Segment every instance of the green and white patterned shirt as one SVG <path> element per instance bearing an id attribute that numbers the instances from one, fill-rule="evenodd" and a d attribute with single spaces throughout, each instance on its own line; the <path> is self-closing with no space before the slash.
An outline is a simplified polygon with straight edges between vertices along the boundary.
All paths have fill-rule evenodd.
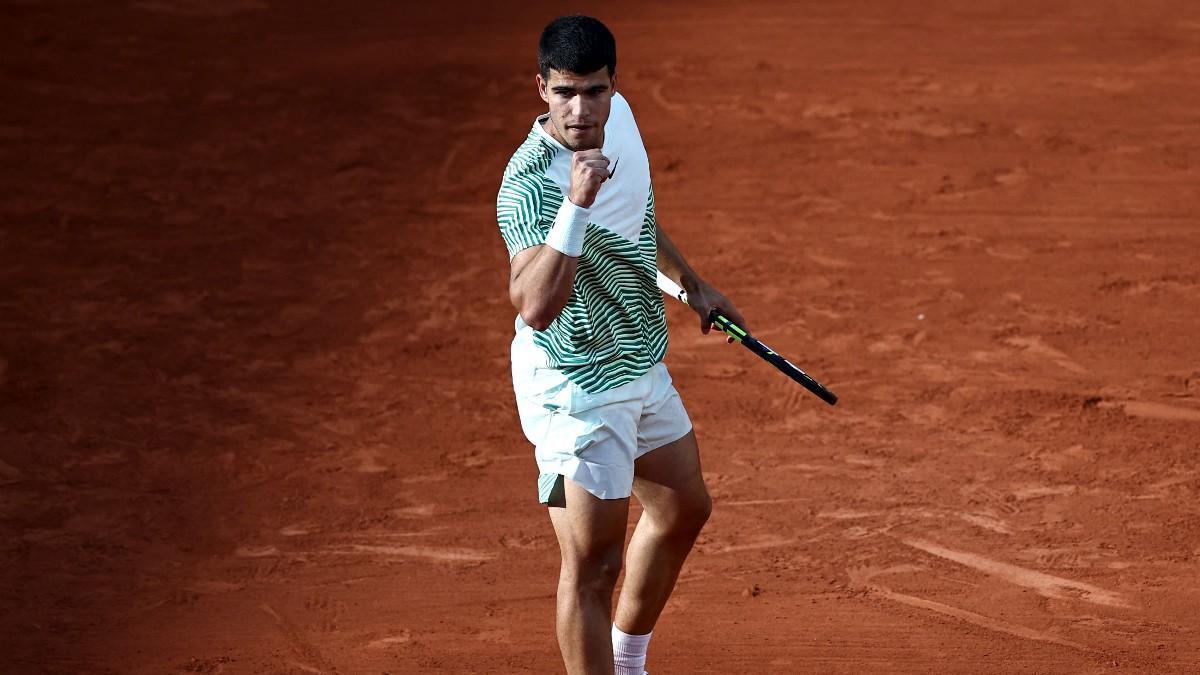
<path id="1" fill-rule="evenodd" d="M 611 162 L 619 162 L 614 176 L 603 184 L 592 207 L 571 295 L 560 314 L 545 331 L 535 331 L 518 316 L 512 350 L 514 372 L 541 367 L 558 370 L 587 393 L 598 393 L 635 380 L 664 358 L 668 344 L 663 298 L 656 284 L 657 249 L 655 208 L 647 155 L 628 103 L 619 93 L 613 95 L 602 151 Z M 497 221 L 511 260 L 521 250 L 543 243 L 569 188 L 572 152 L 549 135 L 542 127 L 546 114 L 536 119 L 528 135 L 507 164 L 497 198 Z"/>

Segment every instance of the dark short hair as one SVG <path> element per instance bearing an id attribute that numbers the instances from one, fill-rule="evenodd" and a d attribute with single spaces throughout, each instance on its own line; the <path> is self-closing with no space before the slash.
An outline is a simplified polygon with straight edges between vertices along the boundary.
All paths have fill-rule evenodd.
<path id="1" fill-rule="evenodd" d="M 538 53 L 539 69 L 543 78 L 548 78 L 551 69 L 585 75 L 606 67 L 611 77 L 616 71 L 616 49 L 614 36 L 603 23 L 593 17 L 577 15 L 559 17 L 546 26 L 540 37 Z"/>

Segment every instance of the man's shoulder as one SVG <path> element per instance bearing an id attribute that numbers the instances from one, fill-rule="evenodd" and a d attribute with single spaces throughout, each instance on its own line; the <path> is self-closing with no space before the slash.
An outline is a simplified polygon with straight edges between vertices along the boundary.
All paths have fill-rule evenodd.
<path id="1" fill-rule="evenodd" d="M 618 112 L 632 116 L 632 110 L 626 97 L 620 92 L 614 92 L 611 103 L 611 110 L 614 112 Z"/>
<path id="2" fill-rule="evenodd" d="M 637 133 L 637 126 L 632 109 L 626 97 L 619 92 L 615 92 L 612 98 L 610 112 L 610 125 L 615 127 L 621 131 L 628 129 L 632 129 L 634 133 Z"/>
<path id="3" fill-rule="evenodd" d="M 536 129 L 531 129 L 526 138 L 509 159 L 504 172 L 503 178 L 504 182 L 534 178 L 538 179 L 542 178 L 549 167 L 555 155 L 555 149 L 541 138 Z"/>

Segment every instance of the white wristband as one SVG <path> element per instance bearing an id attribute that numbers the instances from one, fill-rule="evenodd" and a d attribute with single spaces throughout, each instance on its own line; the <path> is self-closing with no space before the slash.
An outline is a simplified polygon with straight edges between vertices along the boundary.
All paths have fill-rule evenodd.
<path id="1" fill-rule="evenodd" d="M 582 253 L 587 224 L 590 211 L 576 205 L 565 197 L 557 213 L 555 220 L 544 242 L 548 246 L 557 250 L 570 257 L 579 257 Z"/>

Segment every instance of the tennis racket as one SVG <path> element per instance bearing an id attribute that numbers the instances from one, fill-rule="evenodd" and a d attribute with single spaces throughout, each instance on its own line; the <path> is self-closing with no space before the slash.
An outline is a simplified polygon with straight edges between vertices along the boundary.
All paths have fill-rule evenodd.
<path id="1" fill-rule="evenodd" d="M 745 330 L 720 313 L 715 307 L 709 315 L 710 322 L 716 327 L 785 374 L 790 378 L 830 405 L 835 405 L 838 400 L 837 396 L 813 378 Z M 687 293 L 677 284 L 659 271 L 658 276 L 658 286 L 667 294 L 687 304 Z"/>

